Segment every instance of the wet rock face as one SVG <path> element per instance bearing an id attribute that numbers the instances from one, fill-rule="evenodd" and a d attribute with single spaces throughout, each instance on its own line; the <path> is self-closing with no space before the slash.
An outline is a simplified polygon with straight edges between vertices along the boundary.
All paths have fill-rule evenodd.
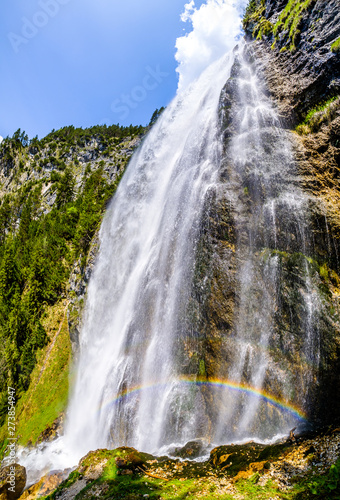
<path id="1" fill-rule="evenodd" d="M 338 1 L 317 0 L 304 12 L 299 27 L 300 33 L 296 39 L 296 51 L 289 51 L 288 31 L 282 32 L 272 49 L 273 35 L 264 36 L 261 41 L 250 42 L 258 66 L 279 113 L 283 124 L 289 128 L 293 128 L 304 120 L 308 112 L 334 97 L 334 102 L 315 114 L 311 120 L 298 128 L 299 134 L 291 131 L 291 139 L 296 167 L 300 177 L 299 182 L 308 199 L 311 229 L 312 256 L 315 269 L 316 284 L 320 291 L 319 311 L 317 321 L 319 340 L 319 358 L 312 361 L 317 366 L 309 396 L 310 404 L 309 410 L 313 415 L 313 420 L 319 423 L 340 420 L 340 406 L 337 395 L 340 390 L 340 372 L 339 281 L 340 202 L 339 191 L 340 151 L 340 112 L 336 97 L 340 94 L 340 53 L 331 51 L 331 45 L 340 35 L 340 11 Z M 287 355 L 289 348 L 287 332 L 293 313 L 294 323 L 298 325 L 301 312 L 294 304 L 302 274 L 288 255 L 280 255 L 283 268 L 281 311 L 277 318 L 279 327 L 276 340 L 281 347 L 281 351 Z M 287 1 L 277 2 L 266 0 L 264 16 L 275 25 Z M 295 373 L 302 383 L 305 376 L 304 369 L 298 368 Z M 297 272 L 289 277 L 286 265 Z M 300 367 L 305 363 L 301 358 L 298 362 Z M 287 360 L 290 364 L 294 358 L 288 356 Z M 251 40 L 251 31 L 247 33 Z"/>
<path id="2" fill-rule="evenodd" d="M 274 40 L 273 34 L 263 37 L 263 41 L 255 44 L 256 57 L 264 72 L 269 90 L 277 101 L 282 119 L 286 126 L 293 126 L 303 119 L 310 109 L 333 95 L 340 95 L 340 52 L 331 52 L 331 45 L 340 35 L 340 13 L 338 0 L 318 0 L 311 3 L 299 26 L 299 32 L 296 42 L 296 49 L 293 53 L 289 49 L 288 30 L 281 32 L 273 50 L 271 47 Z M 265 17 L 275 25 L 279 15 L 287 4 L 287 0 L 279 1 L 265 0 Z M 247 34 L 251 38 L 252 34 L 250 29 Z"/>
<path id="3" fill-rule="evenodd" d="M 287 172 L 279 182 L 266 183 L 253 175 L 252 166 L 258 164 L 260 169 L 271 169 L 273 165 L 282 165 L 283 157 L 280 140 L 265 122 L 260 137 L 264 147 L 253 154 L 243 170 L 238 167 L 231 152 L 239 127 L 241 101 L 238 84 L 241 68 L 240 60 L 236 59 L 231 76 L 221 94 L 220 111 L 224 146 L 219 185 L 211 193 L 207 204 L 198 247 L 190 316 L 195 335 L 184 347 L 181 362 L 187 373 L 199 375 L 202 379 L 229 378 L 233 361 L 241 356 L 241 346 L 237 339 L 238 330 L 253 331 L 253 348 L 240 376 L 243 383 L 250 385 L 253 377 L 251 356 L 261 361 L 260 349 L 263 344 L 263 320 L 271 331 L 265 356 L 267 365 L 262 387 L 270 394 L 304 409 L 310 421 L 317 424 L 335 421 L 340 415 L 339 405 L 333 403 L 339 390 L 339 360 L 338 237 L 340 224 L 337 181 L 338 174 L 337 117 L 314 136 L 300 139 L 295 134 L 284 131 L 291 157 L 287 156 Z M 247 60 L 264 86 L 261 91 L 275 104 L 268 90 L 274 83 L 263 77 L 268 58 L 274 56 L 268 43 L 253 42 L 247 50 Z M 284 187 L 288 183 L 292 185 L 291 198 L 297 202 L 299 198 L 304 206 L 300 212 L 284 203 L 276 202 L 276 224 L 265 218 L 260 223 L 261 206 L 265 208 L 265 200 L 285 198 Z M 202 390 L 206 412 L 212 425 L 219 420 L 221 407 L 212 390 L 207 387 Z M 257 425 L 267 427 L 269 434 L 282 425 L 281 417 L 263 407 Z M 242 297 L 242 274 L 246 270 L 246 259 L 252 246 L 254 252 L 251 269 L 253 282 L 248 294 Z M 231 439 L 243 407 L 248 402 L 244 397 L 231 422 Z M 281 78 L 289 88 L 289 76 L 282 67 L 275 75 Z M 289 101 L 289 110 L 295 104 Z"/>

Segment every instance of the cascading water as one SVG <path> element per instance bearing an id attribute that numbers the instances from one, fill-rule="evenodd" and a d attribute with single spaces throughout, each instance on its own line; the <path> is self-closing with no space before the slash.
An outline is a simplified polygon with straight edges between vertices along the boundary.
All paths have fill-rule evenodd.
<path id="1" fill-rule="evenodd" d="M 292 384 L 289 373 L 273 360 L 277 330 L 277 313 L 282 295 L 281 256 L 286 252 L 310 253 L 306 200 L 298 186 L 290 146 L 242 42 L 235 55 L 233 51 L 208 67 L 197 80 L 179 94 L 163 113 L 131 161 L 105 217 L 100 232 L 100 251 L 89 285 L 74 388 L 68 410 L 64 436 L 42 450 L 36 449 L 21 460 L 29 471 L 46 467 L 61 468 L 74 464 L 91 449 L 127 445 L 153 453 L 174 443 L 184 443 L 199 436 L 216 443 L 252 437 L 269 438 L 292 427 L 298 418 L 294 412 L 275 411 L 275 401 L 292 402 Z M 232 332 L 225 334 L 222 344 L 226 356 L 213 375 L 221 381 L 209 383 L 205 375 L 186 370 L 180 355 L 193 359 L 198 354 L 189 351 L 196 338 L 188 323 L 202 219 L 210 192 L 219 188 L 221 167 L 229 171 L 224 186 L 235 219 L 238 299 L 235 308 Z M 307 266 L 299 291 L 301 349 L 307 363 L 316 363 L 318 346 L 314 314 L 319 302 Z M 231 107 L 233 114 L 231 138 L 223 151 L 222 133 L 224 116 L 219 113 L 221 89 L 236 66 L 237 78 L 233 75 L 235 101 Z M 309 396 L 307 382 L 297 402 L 303 406 Z M 262 396 L 267 393 L 275 394 L 277 399 Z M 212 0 L 214 4 L 222 6 L 224 2 Z M 210 415 L 208 405 L 216 409 Z M 187 352 L 183 354 L 183 345 L 187 345 Z"/>
<path id="2" fill-rule="evenodd" d="M 217 113 L 220 91 L 229 74 L 232 60 L 231 54 L 210 67 L 199 80 L 169 106 L 131 162 L 104 220 L 100 234 L 100 252 L 88 291 L 86 315 L 81 341 L 79 362 L 74 394 L 69 407 L 66 434 L 71 437 L 76 448 L 83 447 L 83 452 L 96 447 L 124 444 L 154 452 L 162 445 L 175 439 L 184 440 L 188 428 L 195 427 L 199 415 L 192 415 L 192 420 L 183 425 L 180 407 L 186 399 L 186 390 L 178 380 L 179 372 L 174 354 L 174 345 L 181 334 L 181 324 L 190 292 L 194 262 L 195 246 L 205 197 L 210 185 L 215 183 L 219 164 L 220 145 Z M 142 386 L 143 391 L 135 391 Z"/>
<path id="3" fill-rule="evenodd" d="M 229 75 L 234 55 L 230 52 L 209 66 L 196 81 L 180 92 L 158 120 L 131 161 L 104 219 L 100 232 L 100 252 L 88 287 L 84 325 L 81 333 L 79 359 L 74 389 L 68 409 L 64 435 L 49 446 L 40 447 L 21 456 L 21 462 L 27 467 L 31 483 L 37 478 L 35 471 L 74 465 L 88 450 L 108 446 L 131 445 L 146 451 L 155 452 L 168 443 L 185 440 L 199 424 L 199 411 L 184 423 L 181 408 L 185 408 L 192 389 L 182 384 L 175 356 L 177 338 L 182 334 L 183 322 L 194 270 L 195 250 L 206 194 L 216 181 L 221 150 L 218 110 L 220 92 Z"/>
<path id="4" fill-rule="evenodd" d="M 284 369 L 275 360 L 276 337 L 280 335 L 277 318 L 282 307 L 282 288 L 284 281 L 281 270 L 283 257 L 298 254 L 304 257 L 302 276 L 299 291 L 295 298 L 295 308 L 302 308 L 299 324 L 293 325 L 300 338 L 300 349 L 296 348 L 293 337 L 289 331 L 285 332 L 286 343 L 292 343 L 287 351 L 292 357 L 300 350 L 306 362 L 315 366 L 318 362 L 319 351 L 316 312 L 320 309 L 319 296 L 308 266 L 308 256 L 312 250 L 309 238 L 308 200 L 299 187 L 290 143 L 287 133 L 283 130 L 270 100 L 257 74 L 252 56 L 245 44 L 240 44 L 236 58 L 234 78 L 237 82 L 232 104 L 233 118 L 232 123 L 233 131 L 223 162 L 229 164 L 227 188 L 228 196 L 235 212 L 235 223 L 237 235 L 236 252 L 238 263 L 238 305 L 232 334 L 227 340 L 227 371 L 223 371 L 223 376 L 238 386 L 246 384 L 258 391 L 256 395 L 249 395 L 249 391 L 224 391 L 224 400 L 220 409 L 215 438 L 218 443 L 226 439 L 243 439 L 250 436 L 262 439 L 272 436 L 277 432 L 287 433 L 296 423 L 296 417 L 291 413 L 276 412 L 257 394 L 266 391 L 279 397 L 279 401 L 298 402 L 301 409 L 307 405 L 309 383 L 299 387 L 301 394 L 292 398 L 293 386 L 287 365 Z M 304 375 L 311 383 L 313 370 L 306 369 Z"/>

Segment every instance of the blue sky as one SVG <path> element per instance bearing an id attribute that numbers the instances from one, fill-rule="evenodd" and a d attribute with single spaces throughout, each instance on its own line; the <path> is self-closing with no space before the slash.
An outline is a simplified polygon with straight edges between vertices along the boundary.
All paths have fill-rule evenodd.
<path id="1" fill-rule="evenodd" d="M 3 2 L 0 29 L 1 76 L 0 81 L 0 136 L 12 135 L 19 127 L 32 136 L 44 137 L 51 129 L 71 124 L 86 127 L 100 123 L 147 124 L 154 109 L 167 104 L 176 93 L 178 78 L 176 73 L 175 48 L 176 38 L 191 30 L 191 24 L 181 22 L 180 15 L 184 11 L 185 0 L 56 0 L 13 0 L 9 2 Z M 204 2 L 196 1 L 196 8 Z"/>

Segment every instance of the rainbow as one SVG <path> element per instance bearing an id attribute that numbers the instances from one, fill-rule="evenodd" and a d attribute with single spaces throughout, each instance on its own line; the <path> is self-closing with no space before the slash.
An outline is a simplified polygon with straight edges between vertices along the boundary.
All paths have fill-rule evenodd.
<path id="1" fill-rule="evenodd" d="M 147 390 L 163 388 L 165 389 L 175 384 L 179 384 L 202 387 L 207 387 L 227 389 L 257 397 L 269 404 L 285 412 L 289 413 L 299 420 L 306 422 L 307 420 L 307 416 L 302 410 L 288 402 L 274 396 L 263 390 L 258 389 L 245 384 L 239 383 L 233 381 L 220 379 L 213 379 L 207 380 L 185 377 L 181 377 L 176 379 L 165 382 L 155 382 L 130 388 L 123 391 L 114 398 L 101 404 L 99 411 L 104 407 L 121 402 L 126 398 Z"/>

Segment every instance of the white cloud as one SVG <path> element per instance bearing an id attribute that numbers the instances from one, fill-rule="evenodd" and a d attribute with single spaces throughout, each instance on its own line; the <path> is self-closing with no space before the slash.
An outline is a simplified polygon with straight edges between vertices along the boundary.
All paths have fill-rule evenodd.
<path id="1" fill-rule="evenodd" d="M 195 6 L 194 0 L 192 0 L 185 5 L 183 14 L 180 16 L 183 22 L 191 21 L 193 29 L 190 33 L 177 39 L 176 44 L 177 51 L 175 57 L 178 62 L 179 83 L 178 88 L 180 89 L 184 88 L 197 78 L 205 68 L 218 59 L 234 46 L 237 38 L 241 32 L 241 20 L 243 12 L 248 0 L 207 0 L 198 10 Z"/>
<path id="2" fill-rule="evenodd" d="M 1 135 L 0 138 L 0 145 L 3 140 L 3 137 Z"/>
<path id="3" fill-rule="evenodd" d="M 196 9 L 194 0 L 191 0 L 190 3 L 186 4 L 184 7 L 185 10 L 184 11 L 181 15 L 180 17 L 183 22 L 189 21 L 192 15 Z"/>

